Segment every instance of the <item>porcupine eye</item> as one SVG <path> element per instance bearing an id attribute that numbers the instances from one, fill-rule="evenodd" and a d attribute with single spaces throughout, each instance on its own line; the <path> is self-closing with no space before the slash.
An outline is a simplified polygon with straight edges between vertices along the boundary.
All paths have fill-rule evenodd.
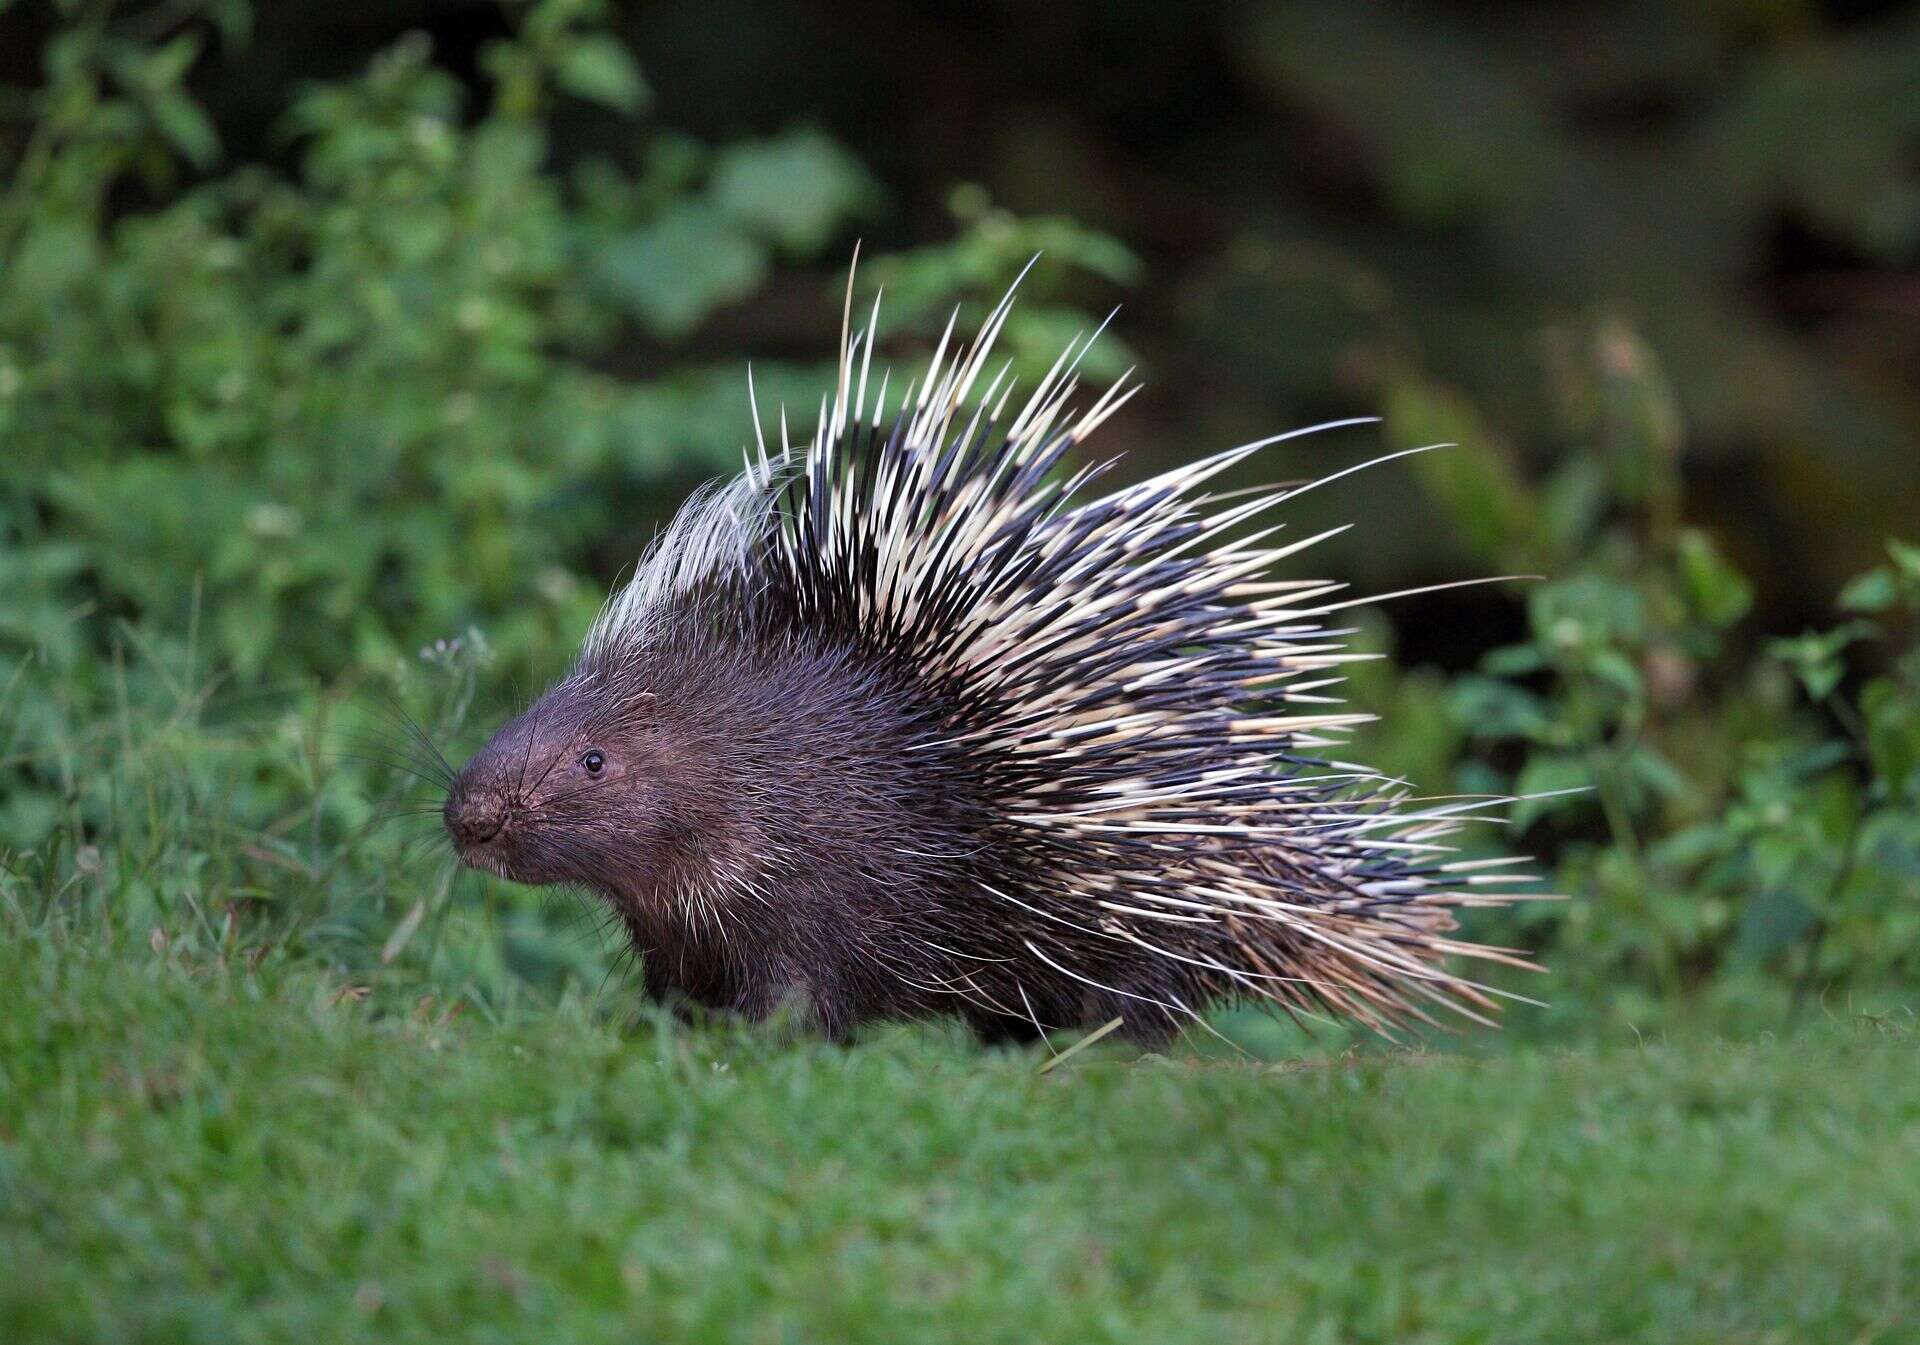
<path id="1" fill-rule="evenodd" d="M 579 759 L 580 764 L 590 776 L 598 776 L 605 767 L 605 755 L 597 749 L 589 749 Z"/>

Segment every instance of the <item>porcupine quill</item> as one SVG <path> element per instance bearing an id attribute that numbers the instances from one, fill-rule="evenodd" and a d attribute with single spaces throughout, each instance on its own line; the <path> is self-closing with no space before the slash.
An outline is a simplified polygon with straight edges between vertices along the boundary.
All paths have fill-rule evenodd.
<path id="1" fill-rule="evenodd" d="M 1071 407 L 1087 342 L 1076 339 L 1026 398 L 987 363 L 1014 301 L 1011 289 L 969 345 L 955 345 L 951 320 L 926 372 L 890 407 L 887 375 L 871 368 L 880 307 L 856 334 L 849 287 L 836 387 L 808 444 L 767 449 L 748 379 L 758 445 L 740 475 L 691 498 L 596 620 L 572 669 L 461 770 L 443 814 L 464 863 L 527 884 L 581 884 L 603 897 L 632 941 L 649 994 L 761 1017 L 790 1001 L 834 1037 L 870 1020 L 960 1013 L 988 1040 L 1117 1021 L 1136 1040 L 1161 1041 L 1223 1001 L 1333 1014 L 1385 1033 L 1452 1014 L 1485 1023 L 1500 993 L 1448 967 L 1457 958 L 1530 965 L 1514 951 L 1455 940 L 1455 909 L 1513 902 L 1511 859 L 1458 859 L 1443 838 L 1469 816 L 1506 800 L 1421 800 L 1398 782 L 1323 758 L 1360 715 L 1328 695 L 1353 654 L 1322 621 L 1351 605 L 1334 582 L 1268 577 L 1275 567 L 1342 529 L 1292 541 L 1244 525 L 1320 483 L 1210 496 L 1205 485 L 1273 443 L 1366 421 L 1339 420 L 1244 445 L 1100 496 L 1089 489 L 1109 464 L 1070 468 L 1070 456 L 1138 390 L 1130 371 L 1080 411 Z"/>

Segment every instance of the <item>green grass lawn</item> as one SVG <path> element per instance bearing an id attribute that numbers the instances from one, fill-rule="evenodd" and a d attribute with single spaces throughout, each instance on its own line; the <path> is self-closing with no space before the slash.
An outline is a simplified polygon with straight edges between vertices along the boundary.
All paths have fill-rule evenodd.
<path id="1" fill-rule="evenodd" d="M 378 1010 L 300 965 L 184 964 L 143 944 L 110 948 L 14 927 L 0 953 L 0 1340 L 1131 1341 L 1897 1341 L 1920 1339 L 1920 1034 L 1826 1018 L 1790 1038 L 1734 1044 L 1705 1038 L 1581 1049 L 1460 1042 L 1468 1054 L 1365 1053 L 1284 1065 L 1198 1056 L 1148 1057 L 1106 1042 L 1041 1075 L 1045 1054 L 983 1049 L 940 1029 L 884 1031 L 849 1049 L 759 1032 L 616 1025 L 577 1007 L 515 1010 L 504 1019 Z"/>

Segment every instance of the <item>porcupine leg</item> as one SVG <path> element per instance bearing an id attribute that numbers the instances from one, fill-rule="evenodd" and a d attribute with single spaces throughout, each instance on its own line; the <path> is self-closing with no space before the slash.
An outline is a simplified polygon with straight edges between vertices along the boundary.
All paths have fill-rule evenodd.
<path id="1" fill-rule="evenodd" d="M 817 1030 L 822 1017 L 820 1007 L 804 979 L 775 974 L 763 969 L 757 972 L 752 979 L 737 988 L 727 1007 L 741 1017 L 754 1022 L 777 1022 L 804 1031 Z"/>
<path id="2" fill-rule="evenodd" d="M 636 949 L 642 969 L 642 983 L 645 996 L 651 1002 L 667 1009 L 679 1023 L 689 1027 L 698 1027 L 710 1021 L 715 1007 L 690 995 L 668 973 L 665 954 L 659 950 Z"/>
<path id="3" fill-rule="evenodd" d="M 1183 1024 L 1173 1011 L 1156 1003 L 1149 1003 L 1138 1000 L 1122 1000 L 1114 1005 L 1111 1013 L 1101 1020 L 1110 1022 L 1115 1016 L 1121 1020 L 1121 1032 L 1126 1039 L 1140 1046 L 1155 1049 L 1170 1045 L 1179 1035 Z"/>
<path id="4" fill-rule="evenodd" d="M 1026 1019 L 999 1014 L 983 1010 L 968 1010 L 965 1015 L 967 1022 L 981 1043 L 989 1046 L 1030 1044 L 1040 1038 L 1040 1031 L 1034 1022 Z"/>
<path id="5" fill-rule="evenodd" d="M 681 984 L 667 973 L 665 954 L 643 957 L 645 992 L 650 1001 L 663 1005 L 682 1023 L 690 1027 L 702 1027 L 730 1017 L 757 1023 L 781 1022 L 802 1033 L 819 1032 L 836 1040 L 845 1040 L 845 1027 L 836 1030 L 828 1024 L 843 1021 L 838 1016 L 830 1020 L 805 984 L 763 979 L 718 990 L 713 987 L 692 988 Z"/>

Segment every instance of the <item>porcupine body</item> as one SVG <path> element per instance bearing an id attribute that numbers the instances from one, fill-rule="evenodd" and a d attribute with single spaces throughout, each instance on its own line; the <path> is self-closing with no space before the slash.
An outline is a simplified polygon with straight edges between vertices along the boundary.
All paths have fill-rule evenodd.
<path id="1" fill-rule="evenodd" d="M 752 457 L 742 475 L 691 500 L 599 617 L 570 673 L 496 735 L 459 775 L 444 816 L 464 862 L 522 882 L 583 884 L 608 902 L 638 951 L 650 994 L 760 1016 L 791 1002 L 836 1037 L 863 1021 L 959 1013 L 990 1039 L 1119 1020 L 1134 1038 L 1160 1040 L 1222 1000 L 1326 1011 L 1385 1031 L 1443 1008 L 1482 1018 L 1491 992 L 1446 967 L 1451 956 L 1512 957 L 1451 939 L 1454 907 L 1507 901 L 1499 862 L 1456 860 L 1440 840 L 1475 804 L 1421 802 L 1392 781 L 1319 759 L 1355 716 L 1327 694 L 1350 654 L 1327 624 L 1339 585 L 1271 576 L 1277 563 L 1313 544 L 1253 523 L 1301 487 L 1226 501 L 1204 486 L 1270 442 L 1244 446 L 1121 490 L 1093 491 L 1101 466 L 1070 469 L 1069 455 L 1132 394 L 1125 378 L 1081 411 L 1071 409 L 1078 346 L 1024 399 L 986 369 L 1011 293 L 968 347 L 951 350 L 952 325 L 926 373 L 893 402 L 871 361 L 874 329 L 843 337 L 838 386 L 810 443 Z"/>

